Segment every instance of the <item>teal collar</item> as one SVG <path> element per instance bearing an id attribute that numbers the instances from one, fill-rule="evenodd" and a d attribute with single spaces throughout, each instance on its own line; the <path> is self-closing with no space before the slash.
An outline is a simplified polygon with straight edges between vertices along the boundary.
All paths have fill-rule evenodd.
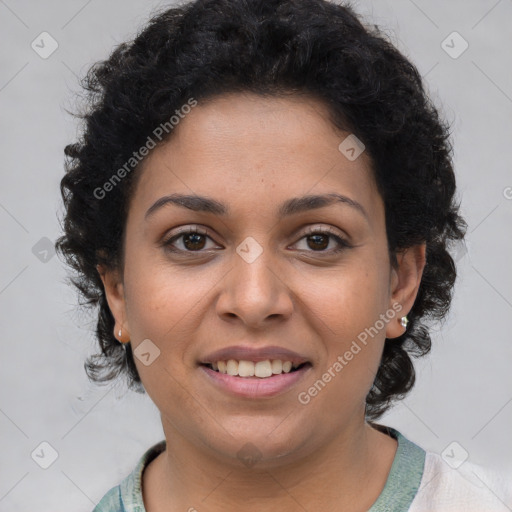
<path id="1" fill-rule="evenodd" d="M 420 447 L 406 438 L 394 428 L 372 423 L 372 426 L 396 439 L 399 444 L 387 479 L 383 490 L 368 512 L 404 511 L 408 510 L 419 488 L 423 474 L 426 452 Z M 142 496 L 142 473 L 147 465 L 166 448 L 166 441 L 162 440 L 147 450 L 141 458 L 133 471 L 120 483 L 120 497 L 127 511 L 134 512 L 145 512 Z"/>
<path id="2" fill-rule="evenodd" d="M 408 511 L 415 496 L 419 488 L 423 474 L 426 454 L 425 450 L 409 440 L 394 428 L 373 424 L 373 426 L 386 433 L 397 440 L 398 444 L 397 450 L 387 479 L 383 490 L 368 512 Z"/>

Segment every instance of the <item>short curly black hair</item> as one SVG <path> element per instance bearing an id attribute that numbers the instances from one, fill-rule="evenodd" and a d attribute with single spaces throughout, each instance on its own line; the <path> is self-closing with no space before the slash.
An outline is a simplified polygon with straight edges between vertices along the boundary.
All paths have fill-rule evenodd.
<path id="1" fill-rule="evenodd" d="M 402 399 L 415 383 L 415 373 L 411 358 L 427 354 L 432 346 L 427 321 L 444 319 L 449 308 L 456 276 L 455 264 L 448 250 L 453 242 L 463 239 L 467 226 L 455 201 L 455 180 L 448 124 L 442 119 L 426 92 L 417 69 L 376 26 L 364 25 L 350 3 L 340 5 L 323 0 L 196 0 L 157 12 L 134 39 L 116 47 L 107 60 L 95 63 L 81 82 L 87 97 L 86 110 L 77 116 L 84 121 L 79 141 L 65 146 L 66 172 L 59 185 L 65 208 L 63 235 L 56 242 L 56 247 L 76 274 L 71 280 L 85 300 L 82 305 L 99 307 L 96 332 L 101 352 L 86 359 L 85 370 L 90 379 L 100 384 L 124 375 L 131 389 L 144 393 L 129 344 L 120 344 L 112 334 L 115 324 L 97 268 L 98 263 L 112 269 L 123 269 L 123 244 L 128 207 L 137 180 L 139 164 L 109 191 L 108 200 L 102 200 L 98 191 L 145 143 L 149 135 L 192 97 L 199 101 L 229 92 L 251 92 L 263 95 L 303 95 L 320 99 L 327 107 L 332 124 L 355 135 L 364 143 L 385 208 L 389 254 L 395 266 L 397 251 L 426 241 L 426 264 L 407 330 L 400 338 L 386 339 L 381 362 L 372 387 L 366 398 L 366 416 L 370 421 L 379 418 L 395 400 Z M 160 144 L 173 134 L 168 129 Z"/>

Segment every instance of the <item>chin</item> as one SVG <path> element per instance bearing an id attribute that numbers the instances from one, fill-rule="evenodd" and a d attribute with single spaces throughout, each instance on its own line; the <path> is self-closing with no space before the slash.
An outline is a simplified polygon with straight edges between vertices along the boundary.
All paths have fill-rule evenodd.
<path id="1" fill-rule="evenodd" d="M 237 468 L 244 467 L 251 469 L 268 469 L 292 462 L 298 457 L 307 455 L 303 445 L 307 444 L 307 437 L 304 430 L 304 425 L 296 425 L 295 431 L 290 430 L 289 426 L 283 428 L 286 421 L 281 418 L 252 419 L 244 421 L 237 419 L 236 428 L 225 428 L 228 432 L 232 433 L 232 438 L 223 429 L 214 440 L 210 435 L 205 440 L 210 447 L 219 455 L 226 459 Z M 315 448 L 311 447 L 311 452 Z"/>

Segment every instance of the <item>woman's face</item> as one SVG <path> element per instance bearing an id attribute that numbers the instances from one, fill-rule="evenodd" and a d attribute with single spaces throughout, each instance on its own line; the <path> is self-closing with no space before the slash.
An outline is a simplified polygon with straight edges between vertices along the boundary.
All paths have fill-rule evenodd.
<path id="1" fill-rule="evenodd" d="M 396 272 L 389 264 L 384 206 L 376 187 L 367 155 L 350 151 L 350 139 L 340 146 L 349 133 L 339 133 L 330 123 L 324 105 L 310 98 L 263 98 L 252 94 L 230 94 L 196 105 L 176 126 L 170 140 L 148 154 L 130 205 L 126 228 L 124 276 L 121 285 L 111 273 L 104 277 L 109 304 L 124 338 L 130 339 L 135 355 L 136 364 L 146 391 L 160 410 L 167 441 L 179 439 L 216 457 L 229 460 L 252 455 L 267 465 L 312 454 L 342 432 L 354 431 L 363 425 L 365 398 L 372 385 L 380 361 L 385 337 L 394 338 L 405 332 L 398 320 L 412 308 L 422 270 L 421 248 L 406 252 Z M 280 369 L 277 359 L 303 365 L 297 370 L 266 377 L 250 377 L 222 374 L 204 365 L 230 359 L 248 361 L 239 365 L 240 373 L 255 371 L 261 376 Z M 189 196 L 186 201 L 152 205 L 170 194 Z M 311 196 L 341 196 L 333 201 L 303 200 Z M 229 362 L 230 373 L 237 366 Z"/>

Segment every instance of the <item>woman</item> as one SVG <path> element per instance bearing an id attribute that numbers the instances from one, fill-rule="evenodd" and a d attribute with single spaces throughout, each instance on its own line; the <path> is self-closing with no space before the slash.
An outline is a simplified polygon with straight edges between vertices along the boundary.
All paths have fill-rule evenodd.
<path id="1" fill-rule="evenodd" d="M 395 429 L 374 422 L 413 386 L 415 375 L 410 356 L 426 355 L 431 345 L 425 319 L 442 319 L 448 310 L 456 274 L 447 244 L 463 238 L 466 226 L 454 201 L 455 185 L 447 128 L 426 95 L 416 68 L 374 28 L 364 27 L 351 8 L 319 0 L 203 0 L 172 8 L 153 18 L 134 41 L 121 44 L 107 60 L 91 68 L 85 85 L 91 97 L 82 140 L 65 148 L 69 160 L 61 188 L 67 214 L 57 247 L 78 275 L 75 284 L 90 304 L 100 306 L 96 333 L 102 352 L 85 366 L 91 378 L 101 383 L 125 374 L 131 387 L 150 396 L 160 411 L 165 440 L 147 450 L 132 473 L 105 495 L 94 511 L 135 510 L 144 511 L 295 510 L 405 511 L 504 510 L 505 484 L 492 475 L 492 493 L 474 475 L 491 475 L 467 462 L 456 471 L 437 454 L 426 452 Z"/>

